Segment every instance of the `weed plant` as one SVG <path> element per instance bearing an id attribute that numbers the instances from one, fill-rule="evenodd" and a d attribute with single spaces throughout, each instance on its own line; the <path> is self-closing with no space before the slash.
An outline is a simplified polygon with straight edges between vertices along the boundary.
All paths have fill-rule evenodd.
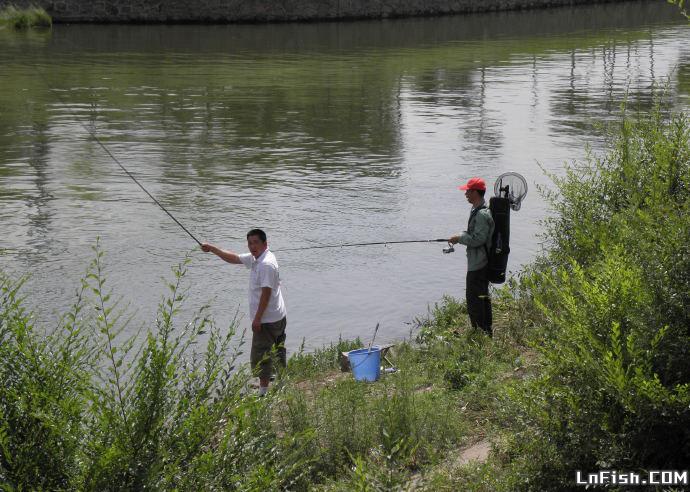
<path id="1" fill-rule="evenodd" d="M 314 436 L 312 458 L 314 474 L 311 479 L 313 483 L 334 481 L 354 470 L 361 472 L 363 467 L 377 475 L 376 481 L 391 486 L 422 465 L 434 462 L 444 450 L 450 447 L 461 438 L 464 431 L 455 398 L 447 398 L 442 387 L 434 388 L 429 386 L 428 381 L 419 371 L 420 366 L 417 361 L 404 356 L 407 348 L 400 348 L 395 360 L 399 372 L 384 377 L 376 384 L 365 384 L 354 380 L 350 374 L 329 378 L 325 384 L 313 380 L 298 386 L 289 384 L 285 386 L 277 412 L 279 427 L 289 434 L 309 431 Z"/>
<path id="2" fill-rule="evenodd" d="M 350 340 L 344 340 L 340 336 L 338 342 L 325 347 L 319 348 L 307 354 L 304 349 L 304 339 L 297 353 L 291 356 L 288 362 L 288 369 L 293 382 L 309 379 L 319 378 L 324 372 L 332 371 L 340 367 L 342 353 L 362 347 L 362 343 L 360 339 Z"/>
<path id="3" fill-rule="evenodd" d="M 210 319 L 204 306 L 190 322 L 176 326 L 179 307 L 185 296 L 181 285 L 186 272 L 186 261 L 175 268 L 168 296 L 161 302 L 154 326 L 140 337 L 123 338 L 127 317 L 106 287 L 102 253 L 98 248 L 73 307 L 54 332 L 44 335 L 34 325 L 34 318 L 25 310 L 20 292 L 22 284 L 0 276 L 0 378 L 0 480 L 5 490 L 34 489 L 57 490 L 135 490 L 152 489 L 213 490 L 274 490 L 296 484 L 309 469 L 295 445 L 307 439 L 298 433 L 278 438 L 270 421 L 270 403 L 243 394 L 249 375 L 245 369 L 234 367 L 242 346 L 230 347 L 235 325 L 221 331 Z M 195 349 L 204 340 L 204 351 Z"/>
<path id="4" fill-rule="evenodd" d="M 557 190 L 546 196 L 555 212 L 545 225 L 551 249 L 523 280 L 522 288 L 526 290 L 543 317 L 531 340 L 541 356 L 540 376 L 511 389 L 505 397 L 506 417 L 513 424 L 503 458 L 511 465 L 503 488 L 511 490 L 542 490 L 547 483 L 552 490 L 574 489 L 574 470 L 616 469 L 642 472 L 651 469 L 685 469 L 690 461 L 690 279 L 690 124 L 684 114 L 667 116 L 660 109 L 647 116 L 624 117 L 615 132 L 610 153 L 569 167 L 563 177 L 554 178 Z"/>
<path id="5" fill-rule="evenodd" d="M 302 350 L 292 356 L 267 397 L 260 399 L 246 392 L 249 370 L 237 362 L 243 345 L 231 346 L 235 324 L 222 331 L 210 319 L 204 306 L 185 324 L 177 320 L 186 293 L 183 286 L 188 260 L 175 267 L 167 296 L 161 301 L 153 327 L 130 337 L 127 313 L 106 286 L 104 256 L 98 245 L 72 308 L 50 334 L 36 327 L 20 293 L 23 284 L 1 276 L 0 333 L 0 375 L 6 383 L 0 388 L 0 481 L 5 489 L 118 490 L 271 490 L 344 489 L 365 481 L 376 490 L 398 489 L 424 469 L 446 460 L 473 431 L 464 401 L 491 401 L 490 376 L 500 366 L 478 360 L 496 348 L 484 334 L 465 332 L 463 306 L 450 299 L 436 311 L 438 336 L 431 336 L 421 350 L 406 341 L 398 345 L 391 358 L 399 370 L 370 385 L 354 381 L 350 373 L 339 373 L 339 353 L 361 346 L 361 341 L 342 341 L 308 355 Z M 471 377 L 463 386 L 454 382 L 457 358 Z M 445 329 L 451 325 L 459 328 L 451 333 Z"/>
<path id="6" fill-rule="evenodd" d="M 31 7 L 24 9 L 19 9 L 11 5 L 0 10 L 0 25 L 6 24 L 18 30 L 32 28 L 48 28 L 52 26 L 52 19 L 48 13 L 42 8 L 35 7 Z"/>

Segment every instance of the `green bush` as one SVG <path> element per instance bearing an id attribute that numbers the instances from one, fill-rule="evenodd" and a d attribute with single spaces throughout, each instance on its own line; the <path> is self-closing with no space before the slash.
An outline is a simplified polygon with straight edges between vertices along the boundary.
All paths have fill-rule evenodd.
<path id="1" fill-rule="evenodd" d="M 0 388 L 0 481 L 5 489 L 91 490 L 204 489 L 275 490 L 296 485 L 310 469 L 301 450 L 309 435 L 278 436 L 271 420 L 273 400 L 243 395 L 249 375 L 245 368 L 234 368 L 241 346 L 230 349 L 235 329 L 220 330 L 201 309 L 192 321 L 178 327 L 175 320 L 185 295 L 182 289 L 186 262 L 174 269 L 174 281 L 169 284 L 170 295 L 161 302 L 154 329 L 139 337 L 122 338 L 128 319 L 105 289 L 102 252 L 98 250 L 75 303 L 57 330 L 45 336 L 36 328 L 19 295 L 21 284 L 0 276 L 0 375 L 4 383 Z M 204 339 L 205 351 L 197 353 L 195 347 Z"/>
<path id="2" fill-rule="evenodd" d="M 80 315 L 83 308 L 82 289 L 73 308 L 55 332 L 44 337 L 36 333 L 31 315 L 23 307 L 19 292 L 23 282 L 13 283 L 5 275 L 0 275 L 0 379 L 3 383 L 0 387 L 0 482 L 13 488 L 50 489 L 64 488 L 78 477 L 78 471 L 74 465 L 78 460 L 82 438 L 81 430 L 86 424 L 84 416 L 88 409 L 88 376 L 93 358 L 88 332 L 80 321 Z"/>
<path id="3" fill-rule="evenodd" d="M 443 340 L 458 334 L 468 325 L 467 318 L 467 311 L 465 303 L 460 302 L 449 296 L 444 296 L 440 303 L 435 303 L 432 309 L 430 307 L 426 317 L 418 317 L 415 321 L 418 331 L 416 341 L 421 344 L 429 344 L 436 340 Z"/>
<path id="4" fill-rule="evenodd" d="M 456 395 L 449 395 L 436 367 L 450 367 L 457 355 L 471 362 L 472 383 L 462 391 L 484 391 L 488 380 L 477 352 L 493 346 L 483 334 L 469 334 L 467 340 L 435 338 L 423 351 L 401 342 L 390 356 L 399 370 L 374 384 L 364 384 L 339 371 L 339 354 L 362 343 L 343 341 L 310 354 L 295 353 L 265 399 L 245 393 L 250 373 L 244 365 L 235 367 L 243 345 L 230 347 L 235 329 L 219 330 L 202 307 L 188 323 L 178 324 L 178 312 L 185 297 L 184 284 L 187 260 L 175 268 L 168 296 L 161 301 L 153 329 L 127 337 L 128 315 L 106 286 L 102 252 L 97 248 L 73 307 L 56 330 L 44 336 L 45 329 L 37 327 L 20 294 L 22 284 L 0 276 L 0 375 L 6 383 L 0 389 L 0 481 L 5 489 L 115 490 L 168 489 L 191 490 L 305 490 L 318 486 L 339 489 L 357 487 L 364 477 L 375 490 L 400 489 L 412 474 L 444 459 L 458 444 L 468 430 Z M 437 313 L 442 324 L 452 318 L 442 306 Z M 449 308 L 456 316 L 455 301 L 449 300 Z"/>
<path id="5" fill-rule="evenodd" d="M 514 460 L 510 487 L 536 491 L 548 483 L 558 490 L 573 488 L 575 470 L 593 471 L 604 468 L 638 471 L 648 469 L 684 469 L 690 460 L 690 309 L 690 244 L 690 124 L 684 115 L 665 117 L 658 111 L 636 120 L 624 118 L 611 152 L 602 159 L 592 159 L 568 169 L 564 177 L 555 179 L 557 189 L 550 197 L 555 213 L 548 222 L 547 236 L 553 249 L 534 269 L 525 283 L 544 318 L 533 345 L 541 353 L 542 370 L 539 377 L 514 388 L 506 401 L 517 436 L 507 452 L 508 461 Z"/>
<path id="6" fill-rule="evenodd" d="M 0 11 L 0 24 L 6 23 L 16 29 L 25 29 L 33 27 L 48 28 L 52 26 L 52 20 L 50 16 L 44 9 L 36 7 L 32 7 L 25 9 L 18 9 L 11 5 Z"/>

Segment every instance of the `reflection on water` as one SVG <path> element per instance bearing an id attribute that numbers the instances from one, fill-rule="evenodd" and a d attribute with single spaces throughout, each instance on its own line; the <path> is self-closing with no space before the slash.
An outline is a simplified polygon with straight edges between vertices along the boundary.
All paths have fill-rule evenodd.
<path id="1" fill-rule="evenodd" d="M 111 286 L 123 294 L 140 320 L 149 320 L 162 290 L 160 278 L 195 244 L 147 198 L 88 135 L 91 130 L 198 237 L 243 251 L 245 231 L 257 226 L 267 229 L 272 248 L 350 242 L 436 238 L 459 232 L 467 220 L 468 207 L 455 185 L 476 174 L 491 180 L 505 171 L 520 171 L 531 185 L 547 183 L 538 165 L 558 173 L 564 162 L 583 157 L 587 145 L 601 149 L 598 123 L 614 119 L 623 101 L 644 112 L 652 105 L 651 87 L 669 83 L 669 104 L 686 108 L 690 94 L 690 30 L 675 8 L 651 1 L 541 11 L 409 20 L 251 26 L 55 26 L 51 33 L 0 32 L 0 227 L 0 267 L 16 274 L 32 273 L 28 288 L 41 317 L 51 319 L 65 306 L 91 256 L 90 248 L 98 235 L 107 253 Z M 306 337 L 308 348 L 342 336 L 367 338 L 378 320 L 383 340 L 407 335 L 409 321 L 445 293 L 463 296 L 465 254 L 442 255 L 436 245 L 411 245 L 279 253 L 290 314 L 290 349 Z M 191 306 L 212 300 L 216 317 L 223 322 L 246 309 L 246 272 L 195 251 L 190 276 Z M 538 252 L 538 220 L 547 213 L 534 189 L 513 221 L 511 267 L 517 269 Z"/>

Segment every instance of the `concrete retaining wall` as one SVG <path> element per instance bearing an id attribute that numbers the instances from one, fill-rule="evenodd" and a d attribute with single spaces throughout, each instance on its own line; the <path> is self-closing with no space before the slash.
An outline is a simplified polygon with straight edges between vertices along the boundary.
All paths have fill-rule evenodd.
<path id="1" fill-rule="evenodd" d="M 241 22 L 284 22 L 288 21 L 427 16 L 448 14 L 526 9 L 592 3 L 602 3 L 615 0 L 396 0 L 8 0 L 0 0 L 0 7 L 10 4 L 23 8 L 32 5 L 43 7 L 53 18 L 53 22 L 130 22 L 153 23 L 206 22 L 222 23 Z"/>

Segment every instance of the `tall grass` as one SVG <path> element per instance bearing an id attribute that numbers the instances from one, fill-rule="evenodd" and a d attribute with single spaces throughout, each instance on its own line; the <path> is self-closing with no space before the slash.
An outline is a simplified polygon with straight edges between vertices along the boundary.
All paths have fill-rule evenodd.
<path id="1" fill-rule="evenodd" d="M 179 308 L 185 297 L 184 282 L 188 260 L 176 266 L 154 323 L 144 332 L 129 337 L 128 316 L 106 284 L 105 256 L 98 246 L 71 309 L 51 334 L 36 326 L 21 294 L 22 283 L 1 276 L 0 333 L 0 375 L 6 383 L 0 389 L 0 481 L 6 489 L 121 490 L 161 489 L 198 490 L 302 490 L 319 489 L 397 490 L 423 470 L 440 463 L 477 433 L 475 416 L 495 404 L 493 375 L 510 370 L 515 353 L 479 333 L 468 330 L 462 306 L 449 298 L 434 311 L 438 321 L 428 320 L 420 347 L 402 341 L 390 357 L 399 370 L 374 384 L 361 384 L 339 369 L 339 353 L 361 345 L 360 341 L 343 341 L 308 355 L 302 351 L 292 356 L 267 397 L 259 399 L 246 391 L 250 373 L 245 365 L 236 363 L 243 345 L 233 346 L 234 326 L 219 330 L 202 307 L 190 321 L 179 323 Z"/>
<path id="2" fill-rule="evenodd" d="M 175 268 L 168 296 L 162 299 L 154 325 L 140 337 L 123 338 L 127 317 L 106 287 L 102 252 L 96 248 L 95 257 L 82 284 L 73 307 L 56 330 L 47 335 L 34 326 L 34 318 L 25 310 L 20 292 L 22 284 L 0 276 L 0 378 L 0 480 L 5 490 L 28 489 L 118 490 L 167 489 L 274 489 L 294 483 L 308 470 L 293 451 L 295 436 L 278 438 L 270 422 L 270 405 L 242 395 L 249 375 L 243 368 L 234 368 L 241 346 L 231 347 L 235 324 L 221 331 L 208 317 L 203 307 L 192 320 L 178 326 L 176 319 L 184 294 L 182 284 L 186 271 L 186 261 Z M 204 350 L 196 352 L 203 338 Z"/>
<path id="3" fill-rule="evenodd" d="M 11 5 L 0 10 L 0 25 L 6 24 L 16 29 L 41 28 L 48 28 L 52 26 L 52 19 L 48 13 L 42 8 L 36 7 L 31 7 L 24 9 L 19 9 Z"/>

